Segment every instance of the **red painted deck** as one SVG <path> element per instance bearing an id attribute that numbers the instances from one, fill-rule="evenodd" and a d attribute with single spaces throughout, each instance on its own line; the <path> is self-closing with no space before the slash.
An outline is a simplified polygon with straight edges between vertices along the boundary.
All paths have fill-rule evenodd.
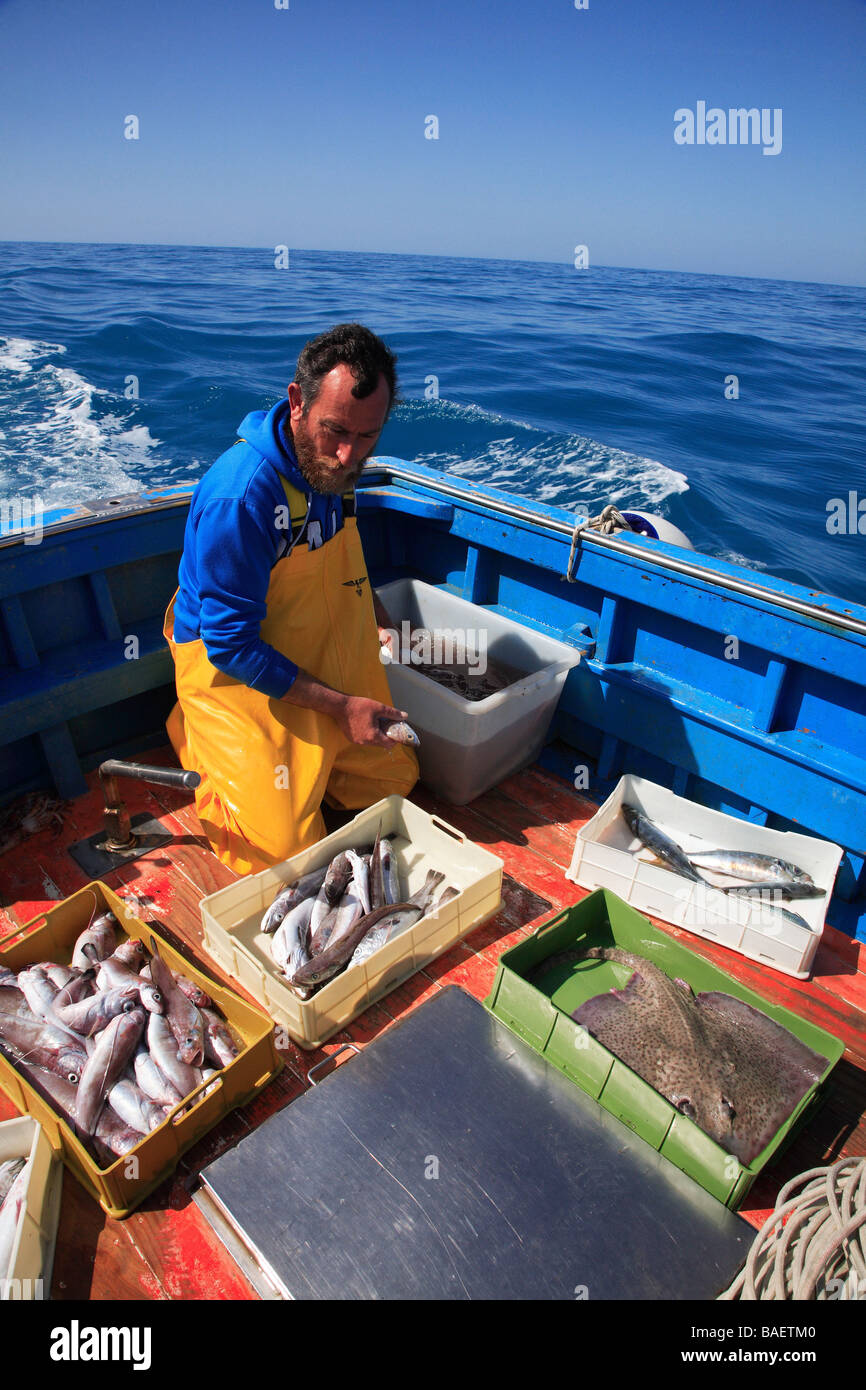
<path id="1" fill-rule="evenodd" d="M 488 994 L 501 953 L 562 907 L 578 902 L 586 893 L 565 878 L 577 831 L 597 807 L 536 767 L 514 777 L 465 808 L 446 807 L 419 788 L 413 799 L 504 859 L 503 904 L 498 915 L 365 1012 L 344 1032 L 314 1053 L 290 1046 L 283 1072 L 254 1102 L 234 1112 L 181 1160 L 175 1173 L 124 1223 L 108 1218 L 68 1171 L 64 1172 L 63 1197 L 51 1295 L 55 1299 L 253 1299 L 257 1296 L 190 1199 L 198 1170 L 306 1088 L 308 1069 L 349 1039 L 364 1045 L 446 984 L 458 984 L 480 1000 Z M 657 924 L 747 985 L 843 1038 L 847 1049 L 829 1084 L 827 1101 L 802 1134 L 753 1186 L 741 1214 L 760 1226 L 783 1183 L 801 1171 L 844 1155 L 866 1153 L 866 955 L 862 946 L 826 927 L 811 980 L 802 982 L 763 968 L 689 933 Z M 205 972 L 236 989 L 203 951 L 198 901 L 235 878 L 210 852 L 187 794 L 127 781 L 122 787 L 131 815 L 147 809 L 174 833 L 174 843 L 105 878 L 111 888 L 137 901 L 139 914 L 198 960 Z M 87 882 L 65 847 L 100 828 L 101 802 L 93 774 L 90 791 L 70 806 L 60 831 L 43 830 L 0 857 L 0 939 Z M 147 755 L 147 762 L 174 764 L 169 749 Z M 0 1120 L 16 1113 L 6 1098 L 0 1094 Z"/>

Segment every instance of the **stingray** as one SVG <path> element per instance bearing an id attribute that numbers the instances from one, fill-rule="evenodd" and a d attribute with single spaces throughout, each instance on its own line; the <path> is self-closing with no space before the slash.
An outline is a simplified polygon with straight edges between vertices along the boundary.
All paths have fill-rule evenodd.
<path id="1" fill-rule="evenodd" d="M 742 1000 L 719 991 L 694 995 L 685 980 L 673 980 L 651 962 L 623 950 L 592 948 L 582 955 L 618 962 L 635 971 L 625 987 L 590 998 L 571 1016 L 721 1146 L 746 1166 L 764 1149 L 812 1085 L 821 1078 L 828 1060 L 802 1043 L 791 1032 Z"/>

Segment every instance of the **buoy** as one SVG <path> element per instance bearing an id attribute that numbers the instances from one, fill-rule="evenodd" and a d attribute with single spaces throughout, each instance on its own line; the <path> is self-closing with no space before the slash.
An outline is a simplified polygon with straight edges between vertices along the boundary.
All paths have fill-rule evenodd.
<path id="1" fill-rule="evenodd" d="M 682 531 L 664 518 L 653 514 L 629 510 L 621 513 L 633 532 L 645 535 L 653 539 L 658 539 L 683 548 L 694 550 L 692 543 Z"/>

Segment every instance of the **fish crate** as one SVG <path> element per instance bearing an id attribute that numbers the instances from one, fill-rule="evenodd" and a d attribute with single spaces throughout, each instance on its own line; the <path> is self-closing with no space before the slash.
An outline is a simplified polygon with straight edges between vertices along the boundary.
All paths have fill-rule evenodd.
<path id="1" fill-rule="evenodd" d="M 41 1301 L 49 1297 L 62 1185 L 62 1166 L 40 1124 L 32 1117 L 22 1117 L 0 1123 L 0 1163 L 21 1157 L 27 1159 L 30 1165 L 23 1204 L 7 1268 L 0 1268 L 0 1301 Z"/>
<path id="2" fill-rule="evenodd" d="M 304 1049 L 315 1049 L 371 1005 L 498 911 L 501 899 L 502 860 L 473 844 L 459 831 L 400 796 L 392 795 L 363 811 L 337 831 L 283 863 L 247 877 L 201 900 L 205 944 L 217 963 L 263 1004 L 277 1024 Z M 292 989 L 270 955 L 271 937 L 260 930 L 261 919 L 282 885 L 324 865 L 345 849 L 372 845 L 379 830 L 392 843 L 403 892 L 409 896 L 422 886 L 429 870 L 438 870 L 447 875 L 436 895 L 450 885 L 459 889 L 455 897 L 402 932 L 365 960 L 347 968 L 320 987 L 308 1000 L 302 1000 Z"/>
<path id="3" fill-rule="evenodd" d="M 842 1041 L 783 1007 L 766 1000 L 661 931 L 609 890 L 601 889 L 542 924 L 532 936 L 503 953 L 486 1007 L 603 1107 L 724 1204 L 736 1210 L 759 1173 L 787 1143 L 818 1104 L 827 1079 L 845 1050 Z M 550 970 L 528 980 L 546 960 L 565 950 L 585 951 L 591 947 L 616 947 L 646 958 L 672 978 L 686 981 L 694 992 L 717 991 L 730 994 L 761 1011 L 827 1060 L 826 1067 L 764 1148 L 747 1166 L 730 1154 L 571 1017 L 588 999 L 623 985 L 632 971 L 621 963 L 588 959 L 582 966 L 552 961 Z"/>
<path id="4" fill-rule="evenodd" d="M 646 779 L 629 774 L 622 777 L 608 799 L 577 834 L 572 860 L 565 876 L 587 889 L 607 887 L 636 908 L 796 978 L 805 979 L 810 975 L 842 853 L 840 846 L 813 836 L 775 830 L 700 805 Z M 692 881 L 653 859 L 652 852 L 638 843 L 622 816 L 623 802 L 633 804 L 688 854 L 717 849 L 742 850 L 783 859 L 807 871 L 826 896 L 785 902 L 774 896 L 752 900 Z M 803 918 L 802 926 L 769 909 L 773 902 Z"/>
<path id="5" fill-rule="evenodd" d="M 543 746 L 569 671 L 580 662 L 578 649 L 417 579 L 401 579 L 385 585 L 377 591 L 399 632 L 403 622 L 435 634 L 462 633 L 465 648 L 468 634 L 483 634 L 487 655 L 520 675 L 513 683 L 477 702 L 469 702 L 412 666 L 393 661 L 386 666 L 394 705 L 408 712 L 409 722 L 421 738 L 418 752 L 421 780 L 441 799 L 456 806 L 466 804 L 521 768 L 534 762 Z"/>
<path id="6" fill-rule="evenodd" d="M 243 1045 L 239 1055 L 214 1077 L 203 1081 L 169 1113 L 165 1120 L 129 1151 L 104 1168 L 99 1165 L 58 1110 L 0 1052 L 0 1086 L 18 1109 L 40 1121 L 53 1149 L 108 1215 L 124 1219 L 173 1172 L 181 1155 L 230 1112 L 255 1097 L 284 1066 L 275 1048 L 273 1023 L 260 1010 L 201 974 L 150 926 L 138 919 L 132 907 L 98 879 L 0 942 L 0 964 L 16 972 L 41 960 L 69 964 L 75 941 L 93 916 L 111 910 L 125 936 L 142 940 L 149 949 L 153 941 L 161 958 L 172 970 L 182 973 L 208 993 Z"/>

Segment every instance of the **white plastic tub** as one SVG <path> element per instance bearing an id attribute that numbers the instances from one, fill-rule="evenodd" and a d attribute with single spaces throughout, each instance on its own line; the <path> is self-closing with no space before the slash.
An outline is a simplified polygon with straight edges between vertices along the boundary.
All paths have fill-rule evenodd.
<path id="1" fill-rule="evenodd" d="M 501 902 L 502 860 L 473 844 L 460 832 L 396 794 L 359 813 L 351 822 L 288 861 L 244 878 L 201 900 L 204 944 L 217 963 L 260 1002 L 276 1022 L 304 1048 L 315 1049 L 364 1010 L 496 912 Z M 283 884 L 329 862 L 342 850 L 373 842 L 381 823 L 381 834 L 392 842 L 403 892 L 409 896 L 422 886 L 430 868 L 446 874 L 436 897 L 450 884 L 458 895 L 405 930 L 364 961 L 350 966 L 319 988 L 308 1000 L 302 1000 L 292 989 L 271 957 L 271 937 L 260 930 L 261 918 Z"/>
<path id="2" fill-rule="evenodd" d="M 608 887 L 636 909 L 690 931 L 797 978 L 809 977 L 842 853 L 840 846 L 806 835 L 769 829 L 699 805 L 652 782 L 629 774 L 623 777 L 596 815 L 578 832 L 568 878 L 586 888 Z M 654 861 L 652 854 L 632 834 L 621 813 L 623 801 L 633 804 L 688 854 L 717 849 L 741 850 L 770 855 L 798 865 L 825 891 L 825 896 L 788 902 L 769 896 L 765 901 L 788 909 L 804 920 L 804 928 L 763 907 L 760 901 L 711 890 Z M 735 882 L 701 871 L 718 884 Z"/>
<path id="3" fill-rule="evenodd" d="M 393 662 L 386 667 L 394 704 L 406 712 L 422 743 L 418 751 L 422 781 L 441 799 L 456 806 L 469 802 L 512 773 L 534 761 L 544 743 L 569 670 L 579 662 L 580 654 L 575 648 L 419 580 L 404 579 L 383 586 L 378 592 L 398 632 L 405 620 L 416 630 L 482 633 L 488 657 L 525 674 L 521 679 L 481 701 L 469 702 L 411 666 Z"/>
<path id="4" fill-rule="evenodd" d="M 7 1270 L 0 1269 L 0 1301 L 48 1299 L 60 1205 L 62 1166 L 40 1124 L 27 1116 L 0 1123 L 0 1162 L 21 1157 L 27 1158 L 29 1165 L 26 1191 Z"/>

